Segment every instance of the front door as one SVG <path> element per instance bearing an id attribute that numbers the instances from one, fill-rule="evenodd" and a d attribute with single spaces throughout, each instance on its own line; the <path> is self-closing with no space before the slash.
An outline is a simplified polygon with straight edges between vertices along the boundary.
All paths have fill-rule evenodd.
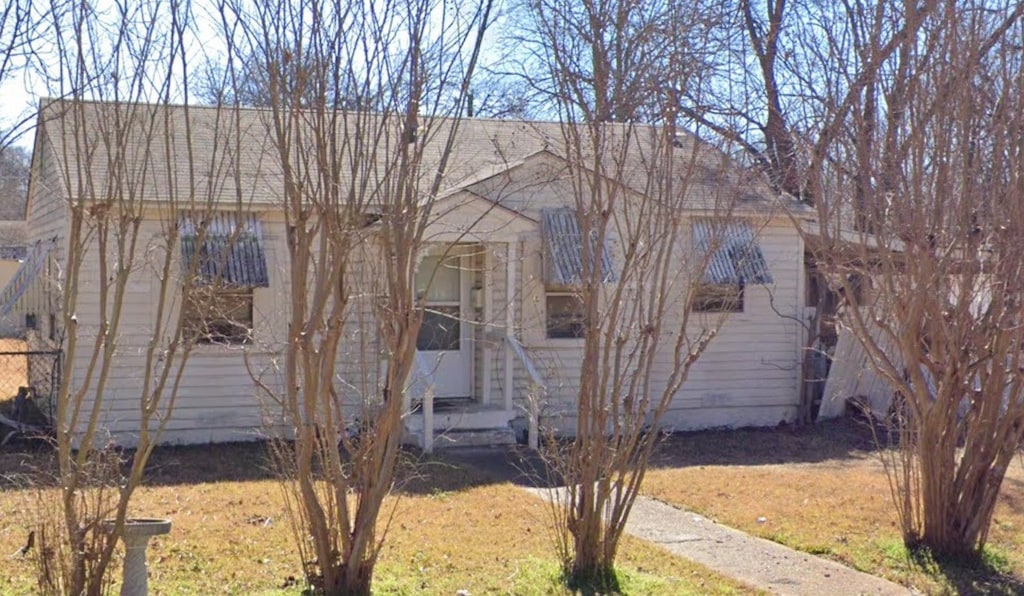
<path id="1" fill-rule="evenodd" d="M 443 249 L 428 252 L 422 259 L 417 269 L 416 280 L 417 295 L 425 298 L 425 309 L 423 322 L 417 340 L 417 348 L 428 362 L 433 377 L 435 398 L 470 398 L 472 393 L 472 328 L 469 305 L 470 291 L 469 258 L 455 247 L 445 253 Z"/>

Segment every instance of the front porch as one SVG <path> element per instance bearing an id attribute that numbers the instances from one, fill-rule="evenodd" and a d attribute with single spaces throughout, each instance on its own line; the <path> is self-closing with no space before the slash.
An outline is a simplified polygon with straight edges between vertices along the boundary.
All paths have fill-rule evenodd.
<path id="1" fill-rule="evenodd" d="M 424 237 L 430 240 L 425 244 L 416 278 L 416 290 L 426 310 L 417 345 L 416 365 L 405 394 L 405 417 L 406 440 L 429 453 L 436 447 L 507 444 L 517 442 L 516 430 L 536 438 L 528 429 L 535 427 L 535 409 L 528 406 L 545 387 L 520 342 L 521 320 L 523 238 L 537 231 L 537 222 L 476 196 L 453 196 L 435 206 L 435 218 Z"/>
<path id="2" fill-rule="evenodd" d="M 537 404 L 546 391 L 545 384 L 517 336 L 519 291 L 508 291 L 519 286 L 519 242 L 499 243 L 468 243 L 430 248 L 446 255 L 443 259 L 423 260 L 437 267 L 450 267 L 447 275 L 431 275 L 432 281 L 452 284 L 448 289 L 428 284 L 424 286 L 427 313 L 418 340 L 416 366 L 405 394 L 405 420 L 406 440 L 429 453 L 435 448 L 462 446 L 505 445 L 525 439 L 532 447 L 537 445 Z"/>

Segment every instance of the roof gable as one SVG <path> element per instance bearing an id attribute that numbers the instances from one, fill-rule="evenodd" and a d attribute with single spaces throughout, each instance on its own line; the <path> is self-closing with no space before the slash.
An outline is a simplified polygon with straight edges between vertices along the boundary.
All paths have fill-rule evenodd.
<path id="1" fill-rule="evenodd" d="M 521 234 L 533 231 L 537 228 L 537 222 L 526 216 L 471 192 L 463 190 L 451 193 L 432 203 L 428 225 L 424 233 L 424 240 L 428 242 L 466 242 L 470 241 L 509 242 L 518 240 Z"/>
<path id="2" fill-rule="evenodd" d="M 59 170 L 80 170 L 93 178 L 91 187 L 98 190 L 95 197 L 83 196 L 78 188 L 61 189 L 72 197 L 101 199 L 112 179 L 132 181 L 141 200 L 167 201 L 193 197 L 198 203 L 210 199 L 262 205 L 279 205 L 284 184 L 279 155 L 273 141 L 271 112 L 264 109 L 57 101 L 43 102 L 37 135 L 47 135 L 53 146 L 52 156 Z M 553 173 L 567 168 L 564 130 L 560 123 L 478 119 L 425 119 L 421 121 L 424 163 L 420 169 L 427 177 L 436 173 L 447 134 L 457 122 L 458 129 L 445 168 L 439 199 L 467 189 L 501 204 L 497 181 L 532 168 L 546 167 Z M 696 174 L 694 180 L 698 185 L 733 186 L 751 196 L 767 200 L 770 196 L 740 173 L 742 169 L 716 148 L 684 134 L 669 151 Z M 608 124 L 609 139 L 629 142 L 631 147 L 617 181 L 642 194 L 648 178 L 645 153 L 660 154 L 651 150 L 665 141 L 654 126 Z M 387 172 L 388 151 L 400 140 L 405 123 L 395 115 L 339 114 L 337 135 L 353 135 L 356 119 L 379 135 L 377 163 L 363 163 L 363 171 Z M 89 138 L 88 151 L 77 152 L 82 138 Z M 78 176 L 67 176 L 69 185 L 77 184 Z M 112 167 L 121 169 L 116 177 L 111 174 Z M 610 149 L 609 160 L 617 153 Z M 380 187 L 371 183 L 366 188 Z"/>

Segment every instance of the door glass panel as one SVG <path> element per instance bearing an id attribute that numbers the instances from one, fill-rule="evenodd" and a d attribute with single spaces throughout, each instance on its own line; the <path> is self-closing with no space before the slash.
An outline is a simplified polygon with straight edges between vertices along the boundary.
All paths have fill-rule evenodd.
<path id="1" fill-rule="evenodd" d="M 422 325 L 417 338 L 417 350 L 425 351 L 460 350 L 460 333 L 459 306 L 435 306 L 429 308 L 425 311 Z"/>
<path id="2" fill-rule="evenodd" d="M 429 291 L 426 296 L 428 302 L 460 302 L 460 273 L 458 256 L 449 255 L 442 263 L 442 255 L 428 255 L 423 258 L 418 267 L 416 277 L 416 288 L 417 296 L 423 296 L 429 284 Z"/>

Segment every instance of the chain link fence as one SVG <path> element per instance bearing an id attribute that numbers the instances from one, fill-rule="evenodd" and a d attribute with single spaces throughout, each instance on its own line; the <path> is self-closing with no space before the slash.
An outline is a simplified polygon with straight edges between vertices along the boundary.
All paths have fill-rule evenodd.
<path id="1" fill-rule="evenodd" d="M 61 351 L 0 350 L 0 420 L 8 431 L 12 429 L 21 431 L 45 429 L 54 415 L 55 394 L 60 381 Z"/>

